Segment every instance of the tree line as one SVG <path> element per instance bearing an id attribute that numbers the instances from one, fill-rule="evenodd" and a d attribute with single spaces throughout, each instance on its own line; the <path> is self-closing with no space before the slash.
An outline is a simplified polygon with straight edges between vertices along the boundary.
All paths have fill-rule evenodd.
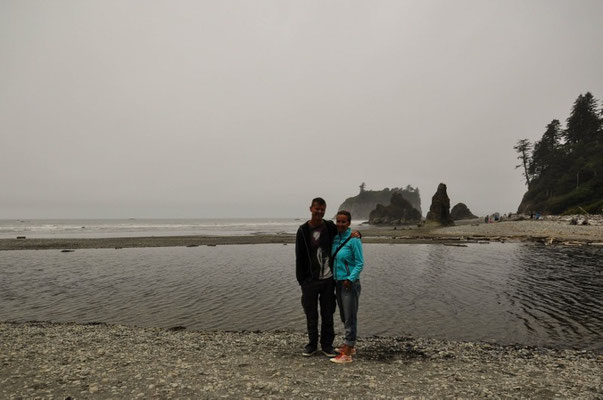
<path id="1" fill-rule="evenodd" d="M 527 139 L 520 139 L 514 147 L 521 162 L 516 168 L 521 168 L 528 188 L 519 207 L 518 212 L 534 211 L 553 214 L 596 213 L 603 213 L 603 109 L 599 109 L 599 101 L 589 91 L 575 100 L 565 127 L 555 118 L 546 127 L 541 139 L 532 143 Z"/>

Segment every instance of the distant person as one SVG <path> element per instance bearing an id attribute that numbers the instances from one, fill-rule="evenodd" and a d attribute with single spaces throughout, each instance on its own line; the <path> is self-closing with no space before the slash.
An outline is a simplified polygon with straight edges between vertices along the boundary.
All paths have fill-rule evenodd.
<path id="1" fill-rule="evenodd" d="M 336 295 L 341 317 L 345 330 L 345 342 L 338 350 L 339 354 L 330 361 L 337 363 L 347 363 L 352 362 L 352 357 L 355 353 L 355 347 L 357 335 L 357 316 L 361 286 L 359 277 L 364 265 L 364 262 L 361 239 L 352 236 L 350 227 L 351 221 L 351 214 L 347 211 L 339 211 L 336 216 L 336 226 L 338 232 L 333 241 L 332 250 L 333 275 L 336 283 Z"/>
<path id="2" fill-rule="evenodd" d="M 335 287 L 330 260 L 331 248 L 337 229 L 332 221 L 323 219 L 326 209 L 326 201 L 318 196 L 312 200 L 310 208 L 311 219 L 299 227 L 296 236 L 296 277 L 302 291 L 302 304 L 307 320 L 307 329 L 309 341 L 302 352 L 302 356 L 312 356 L 318 349 L 319 338 L 323 354 L 329 357 L 333 357 L 337 355 L 333 347 L 334 337 L 333 317 L 336 307 Z M 319 316 L 318 312 L 319 304 L 321 324 L 320 336 L 318 330 Z M 361 236 L 358 232 L 354 231 L 353 236 Z"/>
<path id="3" fill-rule="evenodd" d="M 484 219 L 484 223 L 488 223 L 489 221 L 489 215 L 486 215 Z"/>

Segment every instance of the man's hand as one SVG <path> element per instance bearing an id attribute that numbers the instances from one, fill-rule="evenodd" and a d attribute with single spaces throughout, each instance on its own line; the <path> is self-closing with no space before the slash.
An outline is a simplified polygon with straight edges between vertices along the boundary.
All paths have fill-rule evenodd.
<path id="1" fill-rule="evenodd" d="M 359 231 L 356 230 L 351 233 L 351 237 L 356 238 L 362 238 L 362 236 Z"/>
<path id="2" fill-rule="evenodd" d="M 344 280 L 343 283 L 343 287 L 347 290 L 349 290 L 351 288 L 352 284 L 353 283 L 349 280 Z"/>

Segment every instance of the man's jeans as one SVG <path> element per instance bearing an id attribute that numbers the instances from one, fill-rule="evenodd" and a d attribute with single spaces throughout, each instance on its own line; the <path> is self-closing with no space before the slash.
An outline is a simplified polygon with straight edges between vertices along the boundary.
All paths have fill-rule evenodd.
<path id="1" fill-rule="evenodd" d="M 318 331 L 318 307 L 320 303 L 321 328 L 320 341 L 322 349 L 328 350 L 332 348 L 335 335 L 334 328 L 333 316 L 336 306 L 336 300 L 334 290 L 334 280 L 331 278 L 321 280 L 316 280 L 302 284 L 302 296 L 301 301 L 307 320 L 307 327 L 310 344 L 317 347 L 319 338 Z"/>
<path id="2" fill-rule="evenodd" d="M 339 307 L 341 319 L 344 324 L 345 332 L 345 344 L 352 347 L 355 346 L 357 335 L 357 315 L 361 290 L 360 279 L 350 285 L 350 289 L 345 289 L 343 285 L 343 281 L 336 281 L 336 288 L 337 302 Z"/>

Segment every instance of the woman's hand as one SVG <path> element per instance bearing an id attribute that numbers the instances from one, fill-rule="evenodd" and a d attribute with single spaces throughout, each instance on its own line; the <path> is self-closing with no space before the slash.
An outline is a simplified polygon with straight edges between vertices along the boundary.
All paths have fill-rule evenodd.
<path id="1" fill-rule="evenodd" d="M 353 283 L 349 280 L 344 280 L 343 283 L 343 287 L 347 290 L 349 290 L 351 288 L 352 284 Z"/>

